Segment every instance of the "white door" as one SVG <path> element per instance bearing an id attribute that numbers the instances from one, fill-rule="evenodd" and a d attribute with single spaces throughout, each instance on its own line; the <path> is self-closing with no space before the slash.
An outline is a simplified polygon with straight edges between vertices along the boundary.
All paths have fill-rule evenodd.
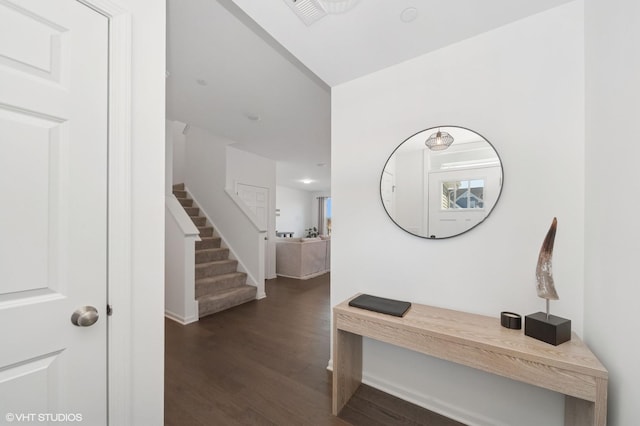
<path id="1" fill-rule="evenodd" d="M 383 173 L 381 180 L 381 193 L 383 204 L 389 215 L 393 218 L 395 217 L 395 180 L 394 175 L 389 172 L 385 170 Z"/>
<path id="2" fill-rule="evenodd" d="M 18 422 L 104 425 L 107 417 L 107 293 L 107 76 L 108 19 L 75 0 L 0 0 L 0 193 L 2 198 L 0 210 L 0 424 L 14 424 Z M 71 318 L 74 311 L 85 306 L 96 307 L 99 318 L 89 327 L 92 317 L 90 310 L 74 325 Z"/>
<path id="3" fill-rule="evenodd" d="M 265 228 L 266 229 L 267 222 L 268 202 L 269 191 L 268 188 L 261 187 L 239 183 L 237 182 L 236 189 L 237 194 L 248 207 L 251 212 L 255 214 L 256 217 Z"/>
<path id="4" fill-rule="evenodd" d="M 236 193 L 256 217 L 259 222 L 266 231 L 268 222 L 268 210 L 269 190 L 268 188 L 239 183 L 236 183 Z M 275 244 L 270 244 L 269 240 L 265 240 L 265 273 L 267 277 L 275 276 L 275 262 L 273 261 L 275 254 Z"/>

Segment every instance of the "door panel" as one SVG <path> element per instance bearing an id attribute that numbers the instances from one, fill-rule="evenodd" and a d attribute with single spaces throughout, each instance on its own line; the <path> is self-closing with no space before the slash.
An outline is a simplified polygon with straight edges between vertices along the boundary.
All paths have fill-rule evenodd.
<path id="1" fill-rule="evenodd" d="M 0 342 L 0 424 L 4 424 L 9 413 L 80 414 L 85 424 L 106 425 L 106 380 L 107 162 L 107 72 L 108 19 L 74 0 L 22 0 L 14 2 L 0 0 L 0 193 L 4 196 L 0 215 Z M 92 327 L 76 327 L 69 321 L 75 309 L 87 305 L 96 306 L 101 317 Z"/>
<path id="2" fill-rule="evenodd" d="M 264 187 L 255 186 L 241 183 L 236 183 L 236 193 L 256 217 L 263 229 L 267 229 L 268 220 L 269 198 L 269 189 Z M 275 276 L 275 261 L 272 260 L 275 253 L 275 245 L 271 243 L 265 237 L 265 249 L 264 253 L 265 271 L 265 276 Z"/>
<path id="3" fill-rule="evenodd" d="M 238 195 L 261 223 L 262 225 L 266 226 L 267 222 L 268 200 L 268 188 L 260 187 L 239 183 L 236 186 L 236 190 Z"/>
<path id="4" fill-rule="evenodd" d="M 61 59 L 61 47 L 60 38 L 67 29 L 46 18 L 51 14 L 32 2 L 13 3 L 3 0 L 0 3 L 0 27 L 4 36 L 0 38 L 0 63 L 16 70 L 21 73 L 25 73 L 59 82 Z"/>
<path id="5" fill-rule="evenodd" d="M 10 225 L 21 232 L 6 232 L 0 243 L 4 249 L 0 265 L 2 273 L 2 292 L 16 292 L 48 287 L 49 244 L 43 243 L 43 236 L 48 235 L 49 225 L 49 181 L 55 186 L 55 176 L 51 176 L 50 151 L 55 142 L 52 143 L 50 129 L 30 117 L 24 113 L 0 109 L 0 134 L 5 135 L 12 134 L 13 138 L 3 140 L 0 144 L 0 168 L 3 178 L 3 196 L 15 208 L 3 208 L 0 212 L 0 222 Z"/>

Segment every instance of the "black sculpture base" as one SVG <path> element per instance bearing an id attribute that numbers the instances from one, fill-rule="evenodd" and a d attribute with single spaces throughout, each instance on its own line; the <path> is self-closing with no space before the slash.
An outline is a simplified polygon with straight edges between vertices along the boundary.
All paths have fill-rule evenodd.
<path id="1" fill-rule="evenodd" d="M 571 338 L 571 320 L 551 315 L 547 320 L 547 315 L 543 312 L 539 312 L 525 316 L 525 335 L 529 336 L 534 338 L 556 346 L 570 340 Z"/>

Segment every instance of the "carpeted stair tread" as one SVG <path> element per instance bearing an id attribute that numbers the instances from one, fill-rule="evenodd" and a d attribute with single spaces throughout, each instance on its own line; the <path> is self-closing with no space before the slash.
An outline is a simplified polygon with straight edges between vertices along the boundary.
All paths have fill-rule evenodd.
<path id="1" fill-rule="evenodd" d="M 195 255 L 195 263 L 198 264 L 211 262 L 215 261 L 228 259 L 229 249 L 225 248 L 208 248 L 204 249 L 196 250 Z"/>
<path id="2" fill-rule="evenodd" d="M 213 227 L 209 226 L 197 226 L 197 227 L 200 232 L 200 237 L 209 237 L 213 236 Z"/>
<path id="3" fill-rule="evenodd" d="M 199 216 L 200 211 L 199 207 L 184 207 L 185 210 L 190 217 L 195 217 Z"/>
<path id="4" fill-rule="evenodd" d="M 219 248 L 221 245 L 221 238 L 217 237 L 202 237 L 201 235 L 201 241 L 196 241 L 195 245 L 195 249 L 198 250 L 214 248 Z"/>
<path id="5" fill-rule="evenodd" d="M 224 290 L 240 287 L 246 285 L 247 274 L 242 272 L 234 272 L 226 274 L 220 275 L 212 277 L 197 279 L 195 283 L 195 297 L 198 298 L 207 294 L 212 294 Z"/>
<path id="6" fill-rule="evenodd" d="M 250 285 L 243 285 L 243 286 L 210 294 L 197 298 L 199 309 L 199 317 L 201 318 L 250 301 L 255 299 L 257 292 L 257 288 Z"/>
<path id="7" fill-rule="evenodd" d="M 184 199 L 189 198 L 186 191 L 184 190 L 175 190 L 174 188 L 173 193 L 176 198 L 182 198 Z"/>
<path id="8" fill-rule="evenodd" d="M 202 216 L 190 216 L 191 219 L 196 226 L 206 226 L 206 217 Z"/>
<path id="9" fill-rule="evenodd" d="M 210 262 L 198 264 L 195 265 L 195 279 L 197 280 L 202 278 L 213 277 L 213 276 L 227 274 L 236 271 L 238 262 L 235 260 L 229 259 L 223 260 Z"/>
<path id="10" fill-rule="evenodd" d="M 184 190 L 185 188 L 184 183 L 180 183 L 178 184 L 174 184 L 172 189 L 175 190 Z"/>
<path id="11" fill-rule="evenodd" d="M 192 207 L 193 203 L 193 200 L 188 198 L 178 198 L 176 197 L 183 207 Z"/>

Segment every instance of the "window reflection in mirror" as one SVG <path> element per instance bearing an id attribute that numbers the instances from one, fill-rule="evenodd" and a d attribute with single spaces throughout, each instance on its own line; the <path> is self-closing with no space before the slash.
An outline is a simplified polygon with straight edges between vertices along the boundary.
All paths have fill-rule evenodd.
<path id="1" fill-rule="evenodd" d="M 442 183 L 442 198 L 443 202 L 442 207 L 443 210 L 456 209 L 482 209 L 484 206 L 483 193 L 484 195 L 484 179 L 474 179 L 476 180 L 448 181 Z"/>
<path id="2" fill-rule="evenodd" d="M 380 190 L 383 205 L 390 218 L 405 231 L 424 238 L 447 238 L 464 233 L 483 222 L 495 206 L 501 193 L 503 174 L 501 161 L 493 146 L 479 134 L 466 128 L 454 126 L 442 126 L 428 129 L 417 133 L 408 138 L 395 149 L 387 161 L 381 175 Z M 426 147 L 425 142 L 429 136 L 439 131 L 450 133 L 454 140 L 453 144 L 444 150 L 432 151 Z"/>

